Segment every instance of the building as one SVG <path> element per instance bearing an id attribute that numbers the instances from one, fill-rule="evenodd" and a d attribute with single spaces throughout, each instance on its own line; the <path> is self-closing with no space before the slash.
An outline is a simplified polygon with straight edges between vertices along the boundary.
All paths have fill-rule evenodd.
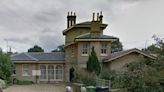
<path id="1" fill-rule="evenodd" d="M 102 12 L 96 14 L 94 12 L 93 15 L 92 21 L 88 21 L 76 24 L 76 14 L 71 12 L 68 12 L 67 21 L 67 27 L 63 32 L 64 37 L 65 35 L 65 52 L 61 52 L 43 53 L 44 52 L 23 53 L 12 55 L 11 58 L 15 65 L 15 74 L 14 78 L 18 79 L 19 80 L 30 80 L 36 82 L 36 81 L 43 82 L 70 81 L 71 78 L 70 73 L 70 69 L 75 68 L 73 69 L 82 68 L 86 68 L 86 63 L 92 47 L 94 47 L 98 58 L 101 63 L 102 61 L 102 67 L 114 70 L 120 70 L 126 64 L 130 62 L 138 61 L 142 58 L 151 58 L 153 59 L 154 57 L 143 52 L 137 49 L 128 50 L 115 53 L 111 53 L 111 46 L 112 42 L 117 40 L 119 38 L 115 37 L 106 35 L 103 34 L 103 31 L 107 26 L 108 25 L 103 23 L 103 17 Z"/>

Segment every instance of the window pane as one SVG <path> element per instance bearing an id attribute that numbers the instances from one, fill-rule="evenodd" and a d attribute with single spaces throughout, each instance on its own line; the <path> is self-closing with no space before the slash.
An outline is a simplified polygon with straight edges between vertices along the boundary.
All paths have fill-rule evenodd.
<path id="1" fill-rule="evenodd" d="M 83 43 L 82 46 L 82 54 L 88 54 L 88 52 L 89 44 L 87 43 Z"/>
<path id="2" fill-rule="evenodd" d="M 56 79 L 64 79 L 62 78 L 63 76 L 63 71 L 62 66 L 58 65 L 56 67 Z"/>
<path id="3" fill-rule="evenodd" d="M 101 46 L 101 54 L 107 54 L 107 43 L 102 43 Z"/>
<path id="4" fill-rule="evenodd" d="M 29 65 L 27 64 L 23 64 L 22 67 L 23 68 L 22 71 L 22 75 L 27 76 L 29 75 Z"/>
<path id="5" fill-rule="evenodd" d="M 48 68 L 48 79 L 54 79 L 54 66 L 53 65 L 49 65 Z"/>
<path id="6" fill-rule="evenodd" d="M 44 65 L 42 65 L 40 66 L 41 74 L 40 78 L 42 79 L 46 79 L 46 66 Z"/>

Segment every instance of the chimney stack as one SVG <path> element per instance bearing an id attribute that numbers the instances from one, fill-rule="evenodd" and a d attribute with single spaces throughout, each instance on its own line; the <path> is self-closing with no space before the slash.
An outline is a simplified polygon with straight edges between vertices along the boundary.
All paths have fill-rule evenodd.
<path id="1" fill-rule="evenodd" d="M 102 11 L 100 11 L 100 13 L 99 20 L 101 24 L 103 22 L 103 18 Z"/>
<path id="2" fill-rule="evenodd" d="M 99 37 L 101 34 L 101 26 L 100 28 L 102 21 L 100 20 L 103 20 L 99 18 L 101 17 L 102 19 L 101 15 L 102 17 L 102 13 L 103 12 L 100 12 L 100 16 L 98 12 L 96 17 L 94 12 L 93 15 L 93 19 L 91 23 L 91 32 L 90 32 L 92 37 Z M 96 19 L 94 18 L 97 17 Z"/>
<path id="3" fill-rule="evenodd" d="M 67 19 L 67 28 L 71 27 L 72 25 L 76 24 L 76 16 L 75 12 L 68 12 Z"/>

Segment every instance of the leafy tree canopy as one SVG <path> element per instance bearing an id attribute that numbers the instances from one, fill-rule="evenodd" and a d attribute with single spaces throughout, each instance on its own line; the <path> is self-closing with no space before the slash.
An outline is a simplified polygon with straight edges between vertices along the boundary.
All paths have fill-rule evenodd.
<path id="1" fill-rule="evenodd" d="M 127 65 L 127 71 L 122 74 L 120 85 L 122 85 L 122 87 L 127 89 L 128 92 L 164 92 L 164 45 L 163 40 L 157 37 L 154 37 L 155 41 L 156 41 L 156 45 L 159 49 L 157 53 L 157 58 L 154 60 L 149 60 L 149 59 L 138 62 L 134 62 Z"/>
<path id="2" fill-rule="evenodd" d="M 94 47 L 92 47 L 92 50 L 90 55 L 89 56 L 87 63 L 87 70 L 92 73 L 93 72 L 98 75 L 100 74 L 101 68 L 100 63 L 97 57 L 96 53 L 94 49 Z"/>
<path id="3" fill-rule="evenodd" d="M 116 41 L 112 42 L 112 47 L 111 45 L 112 53 L 122 51 L 123 50 L 123 46 L 121 42 L 119 40 L 119 39 Z"/>
<path id="4" fill-rule="evenodd" d="M 155 45 L 157 44 L 153 44 L 149 46 L 145 49 L 142 50 L 150 54 L 158 54 L 158 53 L 160 49 L 160 48 Z"/>
<path id="5" fill-rule="evenodd" d="M 43 50 L 40 46 L 37 45 L 33 45 L 35 46 L 29 49 L 28 48 L 28 52 L 44 52 L 44 48 Z"/>
<path id="6" fill-rule="evenodd" d="M 64 52 L 65 51 L 64 46 L 64 44 L 61 44 L 63 45 L 59 45 L 55 50 L 52 50 L 52 52 Z"/>
<path id="7" fill-rule="evenodd" d="M 11 61 L 9 56 L 1 51 L 0 54 L 0 79 L 6 80 L 8 83 L 10 80 L 10 78 L 12 74 L 14 66 L 13 65 L 12 61 Z"/>

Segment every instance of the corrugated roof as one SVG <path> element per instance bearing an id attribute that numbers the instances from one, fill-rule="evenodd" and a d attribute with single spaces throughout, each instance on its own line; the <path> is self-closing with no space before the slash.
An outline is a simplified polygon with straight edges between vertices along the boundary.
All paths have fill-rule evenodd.
<path id="1" fill-rule="evenodd" d="M 50 53 L 38 52 L 31 52 L 29 53 L 22 53 L 14 55 L 11 55 L 11 60 L 14 61 L 64 61 L 65 59 L 65 53 L 63 52 L 54 52 Z"/>

